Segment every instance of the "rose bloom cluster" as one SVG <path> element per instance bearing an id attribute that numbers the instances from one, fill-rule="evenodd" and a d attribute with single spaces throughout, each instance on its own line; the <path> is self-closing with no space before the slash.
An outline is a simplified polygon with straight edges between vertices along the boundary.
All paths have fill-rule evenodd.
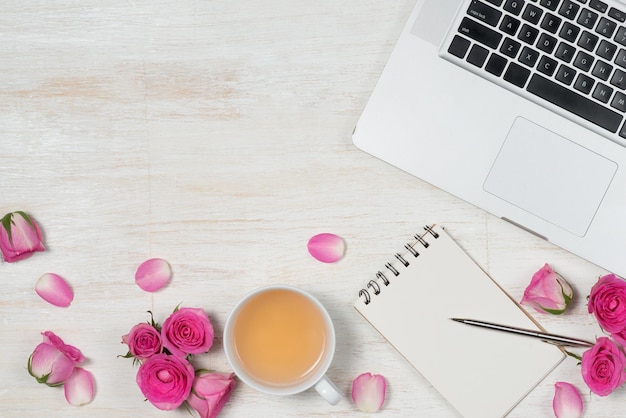
<path id="1" fill-rule="evenodd" d="M 194 355 L 208 352 L 213 343 L 214 333 L 213 326 L 204 310 L 197 308 L 181 308 L 176 310 L 160 325 L 152 320 L 148 323 L 141 323 L 134 326 L 129 333 L 122 337 L 122 342 L 128 345 L 129 352 L 125 357 L 134 358 L 140 365 L 136 378 L 136 383 L 147 400 L 160 410 L 173 410 L 184 404 L 196 411 L 201 418 L 216 417 L 228 400 L 235 385 L 233 373 L 216 373 L 205 370 L 195 370 L 189 360 Z"/>

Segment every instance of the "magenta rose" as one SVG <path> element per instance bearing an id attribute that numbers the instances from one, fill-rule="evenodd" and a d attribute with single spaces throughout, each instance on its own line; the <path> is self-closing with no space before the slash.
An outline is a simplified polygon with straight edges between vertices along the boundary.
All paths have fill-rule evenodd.
<path id="1" fill-rule="evenodd" d="M 171 410 L 180 406 L 188 397 L 190 393 L 194 378 L 194 368 L 186 359 L 162 353 L 153 356 L 143 362 L 138 371 L 136 378 L 136 382 L 146 399 L 159 409 L 164 410 Z"/>
<path id="2" fill-rule="evenodd" d="M 588 312 L 593 313 L 603 330 L 610 333 L 618 333 L 623 332 L 626 327 L 626 282 L 613 274 L 609 274 L 599 278 L 598 282 L 592 287 L 588 300 Z"/>
<path id="3" fill-rule="evenodd" d="M 563 313 L 569 305 L 574 295 L 574 291 L 567 281 L 550 267 L 549 264 L 546 264 L 534 274 L 529 285 L 525 290 L 521 303 L 527 305 L 531 306 L 537 311 L 543 313 L 548 313 L 556 315 Z"/>
<path id="4" fill-rule="evenodd" d="M 38 345 L 28 359 L 28 370 L 31 375 L 36 378 L 39 383 L 44 383 L 50 386 L 57 386 L 62 384 L 69 378 L 77 364 L 84 362 L 84 357 L 79 349 L 73 346 L 64 343 L 62 339 L 49 330 L 42 333 L 43 337 L 43 342 Z"/>
<path id="5" fill-rule="evenodd" d="M 232 391 L 235 385 L 234 373 L 213 373 L 206 371 L 197 372 L 192 388 L 191 393 L 187 401 L 190 407 L 197 411 L 201 418 L 213 418 L 217 416 L 225 404 L 229 399 Z"/>
<path id="6" fill-rule="evenodd" d="M 584 352 L 582 356 L 581 369 L 583 379 L 591 391 L 601 396 L 606 396 L 613 392 L 613 390 L 621 386 L 626 380 L 626 357 L 620 347 L 610 339 L 606 337 L 599 337 L 595 345 L 590 349 Z"/>
<path id="7" fill-rule="evenodd" d="M 0 219 L 0 250 L 5 261 L 9 262 L 13 262 L 30 257 L 34 252 L 41 251 L 45 251 L 42 241 L 42 235 L 39 227 L 32 217 L 21 211 L 15 211 L 7 214 Z"/>
<path id="8" fill-rule="evenodd" d="M 161 333 L 164 347 L 172 354 L 180 357 L 184 357 L 189 354 L 198 354 L 207 352 L 212 345 L 214 336 L 213 326 L 204 310 L 197 308 L 181 308 L 170 315 L 163 323 Z"/>
<path id="9" fill-rule="evenodd" d="M 160 332 L 153 326 L 147 323 L 140 323 L 131 328 L 130 332 L 122 337 L 122 342 L 128 345 L 130 354 L 134 357 L 140 360 L 144 360 L 162 352 L 162 342 Z"/>

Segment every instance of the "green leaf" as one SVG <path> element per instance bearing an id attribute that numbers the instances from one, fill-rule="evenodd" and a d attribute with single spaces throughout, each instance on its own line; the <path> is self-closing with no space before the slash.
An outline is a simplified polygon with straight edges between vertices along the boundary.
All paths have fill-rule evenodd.
<path id="1" fill-rule="evenodd" d="M 3 228 L 7 231 L 8 238 L 10 243 L 12 244 L 11 230 L 12 220 L 13 213 L 7 213 L 0 221 L 1 223 Z"/>

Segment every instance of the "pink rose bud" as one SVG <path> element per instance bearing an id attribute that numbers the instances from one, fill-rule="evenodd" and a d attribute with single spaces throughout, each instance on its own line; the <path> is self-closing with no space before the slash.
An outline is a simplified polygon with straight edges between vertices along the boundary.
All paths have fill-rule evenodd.
<path id="1" fill-rule="evenodd" d="M 75 406 L 81 406 L 89 403 L 95 398 L 95 383 L 93 375 L 88 371 L 80 367 L 75 367 L 74 370 L 64 384 L 64 391 L 65 397 L 68 403 Z"/>
<path id="2" fill-rule="evenodd" d="M 161 353 L 163 349 L 161 335 L 159 331 L 153 326 L 147 323 L 140 323 L 133 327 L 128 334 L 122 336 L 122 342 L 128 345 L 130 355 L 140 360 L 145 360 L 156 354 Z"/>
<path id="3" fill-rule="evenodd" d="M 607 396 L 626 381 L 626 357 L 620 347 L 607 337 L 599 337 L 595 345 L 591 348 L 583 353 L 581 363 L 581 370 L 583 379 L 591 391 L 600 396 Z"/>
<path id="4" fill-rule="evenodd" d="M 363 412 L 377 412 L 382 406 L 385 400 L 386 386 L 385 378 L 381 375 L 367 373 L 363 373 L 356 378 L 352 384 L 352 398 L 358 409 Z"/>
<path id="5" fill-rule="evenodd" d="M 559 274 L 552 270 L 548 263 L 534 274 L 529 285 L 525 290 L 521 303 L 532 307 L 537 311 L 541 313 L 548 313 L 556 315 L 561 314 L 567 309 L 574 295 L 574 291 L 567 281 Z"/>
<path id="6" fill-rule="evenodd" d="M 581 395 L 575 387 L 569 383 L 565 382 L 557 382 L 555 385 L 555 392 L 553 400 L 553 411 L 556 418 L 579 418 L 582 416 L 583 406 Z"/>
<path id="7" fill-rule="evenodd" d="M 39 383 L 43 383 L 52 386 L 56 386 L 64 383 L 73 372 L 76 365 L 84 361 L 84 358 L 80 350 L 70 345 L 65 344 L 60 338 L 50 331 L 43 332 L 44 341 L 37 346 L 31 355 L 28 360 L 28 370 L 31 375 L 36 378 Z"/>
<path id="8" fill-rule="evenodd" d="M 153 356 L 146 360 L 140 367 L 136 376 L 136 382 L 146 399 L 159 409 L 164 410 L 173 410 L 180 406 L 188 397 L 190 393 L 194 378 L 194 368 L 186 359 L 172 355 L 162 353 Z"/>
<path id="9" fill-rule="evenodd" d="M 0 221 L 0 250 L 5 261 L 10 262 L 15 262 L 30 257 L 33 252 L 41 251 L 45 251 L 42 241 L 42 235 L 39 227 L 32 217 L 21 211 L 17 211 L 6 214 Z"/>
<path id="10" fill-rule="evenodd" d="M 187 401 L 190 407 L 197 411 L 201 418 L 212 418 L 217 417 L 225 404 L 229 400 L 232 391 L 235 385 L 234 373 L 214 373 L 202 371 L 196 374 L 190 395 Z"/>
<path id="11" fill-rule="evenodd" d="M 171 353 L 176 356 L 185 357 L 189 354 L 199 354 L 207 352 L 212 345 L 214 337 L 214 329 L 205 311 L 198 308 L 181 308 L 172 313 L 164 322 L 162 326 L 161 334 L 163 341 L 163 346 Z"/>
<path id="12" fill-rule="evenodd" d="M 600 278 L 592 288 L 588 300 L 588 312 L 594 314 L 599 324 L 605 332 L 612 333 L 617 333 L 618 340 L 621 339 L 621 335 L 626 327 L 626 282 L 613 274 L 608 274 Z"/>

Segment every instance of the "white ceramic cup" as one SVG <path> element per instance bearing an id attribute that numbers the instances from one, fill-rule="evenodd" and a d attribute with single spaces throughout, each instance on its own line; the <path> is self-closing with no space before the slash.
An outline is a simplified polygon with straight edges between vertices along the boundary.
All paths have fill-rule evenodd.
<path id="1" fill-rule="evenodd" d="M 313 387 L 332 405 L 336 405 L 343 397 L 334 384 L 326 377 L 326 373 L 330 366 L 334 356 L 336 341 L 334 327 L 329 314 L 320 302 L 310 294 L 303 290 L 289 285 L 273 285 L 257 289 L 244 297 L 237 303 L 229 315 L 224 330 L 224 347 L 226 356 L 230 365 L 235 373 L 244 383 L 261 392 L 274 395 L 290 395 L 299 393 Z M 251 300 L 265 292 L 274 290 L 287 290 L 303 296 L 313 304 L 322 318 L 325 326 L 325 345 L 321 359 L 304 379 L 293 383 L 271 384 L 256 377 L 245 368 L 238 354 L 234 336 L 234 326 L 240 312 Z"/>

